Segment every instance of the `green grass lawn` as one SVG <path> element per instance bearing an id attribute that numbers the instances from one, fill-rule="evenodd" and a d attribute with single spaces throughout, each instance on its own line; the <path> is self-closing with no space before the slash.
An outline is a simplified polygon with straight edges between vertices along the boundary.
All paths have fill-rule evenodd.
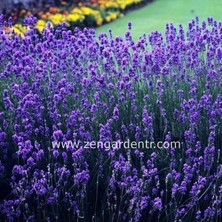
<path id="1" fill-rule="evenodd" d="M 127 15 L 101 27 L 97 28 L 97 33 L 102 32 L 107 32 L 110 27 L 113 31 L 114 35 L 124 36 L 124 33 L 127 28 L 128 21 L 132 21 L 133 25 L 132 35 L 136 39 L 144 33 L 149 33 L 154 30 L 164 32 L 165 28 L 165 24 L 168 22 L 172 22 L 177 25 L 182 24 L 186 26 L 187 22 L 196 16 L 199 16 L 201 20 L 205 19 L 210 16 L 212 16 L 218 20 L 222 20 L 222 0 L 155 0 L 154 2 L 147 5 L 139 9 L 128 13 Z"/>

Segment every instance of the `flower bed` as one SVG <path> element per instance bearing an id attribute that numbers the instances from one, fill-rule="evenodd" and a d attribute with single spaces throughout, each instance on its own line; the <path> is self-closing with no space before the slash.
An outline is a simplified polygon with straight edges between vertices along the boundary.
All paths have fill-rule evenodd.
<path id="1" fill-rule="evenodd" d="M 102 24 L 110 22 L 120 17 L 124 16 L 124 12 L 131 7 L 145 3 L 151 0 L 133 0 L 121 1 L 123 0 L 109 1 L 99 0 L 97 1 L 93 1 L 86 3 L 81 3 L 81 1 L 78 5 L 70 6 L 64 2 L 63 6 L 59 7 L 54 6 L 49 8 L 44 11 L 33 11 L 21 10 L 18 15 L 17 13 L 12 14 L 13 21 L 16 23 L 12 28 L 19 34 L 23 34 L 26 29 L 22 24 L 23 19 L 29 15 L 34 14 L 38 19 L 36 26 L 40 33 L 46 26 L 47 22 L 51 22 L 54 26 L 62 22 L 66 22 L 70 29 L 74 28 L 75 26 L 82 27 L 94 27 L 102 25 Z"/>
<path id="2" fill-rule="evenodd" d="M 180 25 L 178 29 L 172 24 L 167 24 L 165 36 L 155 31 L 148 36 L 144 35 L 136 43 L 132 39 L 130 31 L 132 26 L 131 22 L 124 38 L 113 36 L 111 30 L 109 36 L 102 33 L 96 38 L 94 29 L 75 30 L 71 31 L 63 24 L 54 29 L 49 24 L 40 37 L 32 26 L 24 38 L 14 33 L 10 35 L 0 32 L 0 176 L 1 200 L 0 209 L 2 221 L 151 221 L 221 221 L 222 211 L 221 201 L 222 189 L 222 157 L 221 153 L 222 141 L 221 135 L 222 129 L 222 23 L 209 18 L 207 22 L 200 23 L 197 17 L 189 23 L 187 32 Z M 129 148 L 108 147 L 100 146 L 93 148 L 85 147 L 84 141 L 120 142 L 129 140 L 136 142 L 145 141 L 169 143 L 175 141 L 180 143 L 182 147 L 156 148 L 144 149 L 134 145 Z M 27 18 L 26 23 L 33 24 L 32 18 Z M 67 143 L 60 146 L 59 142 Z"/>

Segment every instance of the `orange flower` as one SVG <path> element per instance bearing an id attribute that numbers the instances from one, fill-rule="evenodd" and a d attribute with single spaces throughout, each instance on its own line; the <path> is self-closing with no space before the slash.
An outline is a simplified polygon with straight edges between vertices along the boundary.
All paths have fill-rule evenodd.
<path id="1" fill-rule="evenodd" d="M 26 10 L 24 9 L 22 10 L 21 10 L 20 14 L 23 15 L 27 14 L 26 13 Z"/>
<path id="2" fill-rule="evenodd" d="M 47 18 L 46 14 L 44 14 L 40 17 L 43 19 L 47 19 L 48 17 Z"/>
<path id="3" fill-rule="evenodd" d="M 69 14 L 67 11 L 63 11 L 63 15 L 66 16 L 70 15 Z"/>
<path id="4" fill-rule="evenodd" d="M 60 9 L 56 7 L 50 7 L 49 10 L 49 12 L 54 13 L 56 13 L 60 11 Z"/>
<path id="5" fill-rule="evenodd" d="M 11 31 L 11 28 L 7 27 L 3 27 L 3 31 Z"/>
<path id="6" fill-rule="evenodd" d="M 64 0 L 63 2 L 62 0 L 61 5 L 66 5 L 67 4 Z"/>
<path id="7" fill-rule="evenodd" d="M 37 13 L 39 14 L 38 15 L 41 17 L 44 13 L 41 11 Z"/>
<path id="8" fill-rule="evenodd" d="M 45 15 L 47 16 L 45 17 L 48 17 L 52 14 L 49 12 L 48 11 Z"/>

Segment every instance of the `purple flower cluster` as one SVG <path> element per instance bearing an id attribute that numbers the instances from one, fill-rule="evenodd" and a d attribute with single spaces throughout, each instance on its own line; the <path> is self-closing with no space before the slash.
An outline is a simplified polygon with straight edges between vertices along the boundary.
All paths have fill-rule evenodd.
<path id="1" fill-rule="evenodd" d="M 3 221 L 179 221 L 220 221 L 222 217 L 222 67 L 222 23 L 210 18 L 206 21 L 201 22 L 196 18 L 189 22 L 187 31 L 180 25 L 178 29 L 171 23 L 166 25 L 165 35 L 155 31 L 148 35 L 141 36 L 138 41 L 134 41 L 130 32 L 132 26 L 130 22 L 125 37 L 114 37 L 110 29 L 110 35 L 101 32 L 97 38 L 93 29 L 75 30 L 71 31 L 67 29 L 65 24 L 59 24 L 54 30 L 49 24 L 40 37 L 32 25 L 23 39 L 18 35 L 1 30 L 2 22 L 0 17 L 0 184 L 1 191 L 0 216 Z M 115 149 L 105 150 L 101 147 L 97 149 L 83 149 L 84 141 L 128 141 L 180 141 L 182 148 L 158 149 Z M 71 141 L 79 142 L 80 146 L 52 147 L 52 141 L 66 142 Z"/>

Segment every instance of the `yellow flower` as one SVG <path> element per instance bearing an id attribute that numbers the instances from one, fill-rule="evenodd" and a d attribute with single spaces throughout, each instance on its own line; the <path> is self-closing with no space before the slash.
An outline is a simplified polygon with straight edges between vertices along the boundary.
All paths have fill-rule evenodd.
<path id="1" fill-rule="evenodd" d="M 58 25 L 57 24 L 65 21 L 66 19 L 64 18 L 66 17 L 61 14 L 57 13 L 54 15 L 49 16 L 49 18 L 47 19 L 51 20 L 54 25 Z"/>
<path id="2" fill-rule="evenodd" d="M 24 34 L 20 31 L 22 30 L 17 29 L 19 28 L 13 27 L 14 32 L 19 35 Z"/>
<path id="3" fill-rule="evenodd" d="M 36 24 L 36 28 L 37 28 L 39 32 L 43 32 L 42 31 L 46 26 L 46 22 L 43 20 L 38 20 Z"/>
<path id="4" fill-rule="evenodd" d="M 27 31 L 28 29 L 24 26 L 23 26 L 20 24 L 14 24 L 16 25 L 12 26 L 12 31 L 13 29 L 15 33 L 22 36 L 23 38 L 24 36 L 24 35 Z"/>
<path id="5" fill-rule="evenodd" d="M 110 16 L 106 16 L 105 18 L 106 22 L 110 22 L 111 20 Z"/>
<path id="6" fill-rule="evenodd" d="M 90 8 L 86 7 L 81 7 L 81 11 L 86 15 L 94 14 L 93 13 L 94 10 Z"/>
<path id="7" fill-rule="evenodd" d="M 40 19 L 40 20 L 37 21 L 36 25 L 42 26 L 46 26 L 46 22 L 45 21 Z"/>
<path id="8" fill-rule="evenodd" d="M 102 17 L 97 17 L 96 19 L 96 23 L 98 26 L 102 25 L 103 21 Z"/>
<path id="9" fill-rule="evenodd" d="M 67 17 L 67 21 L 72 22 L 77 22 L 80 18 L 81 17 L 77 14 L 69 14 Z"/>
<path id="10" fill-rule="evenodd" d="M 70 12 L 73 14 L 83 14 L 83 13 L 80 8 L 75 8 Z"/>
<path id="11" fill-rule="evenodd" d="M 98 4 L 102 9 L 111 8 L 115 8 L 119 9 L 119 8 L 123 10 L 128 6 L 132 5 L 133 4 L 137 4 L 143 1 L 141 0 L 118 0 L 114 1 L 110 0 L 105 1 L 103 0 L 98 0 Z"/>

